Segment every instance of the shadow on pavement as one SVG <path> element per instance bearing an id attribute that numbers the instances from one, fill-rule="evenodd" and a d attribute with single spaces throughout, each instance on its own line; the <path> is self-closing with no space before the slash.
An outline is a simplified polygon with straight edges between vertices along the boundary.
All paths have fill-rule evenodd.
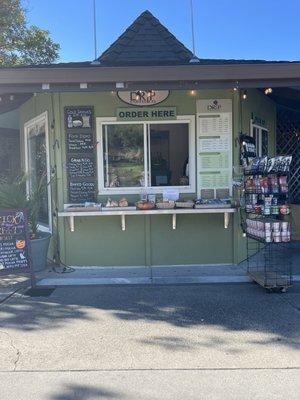
<path id="1" fill-rule="evenodd" d="M 271 342 L 277 341 L 286 346 L 293 347 L 299 347 L 299 310 L 296 305 L 299 300 L 299 285 L 292 288 L 285 294 L 268 294 L 261 288 L 255 285 L 243 284 L 234 285 L 189 285 L 167 286 L 120 286 L 76 287 L 61 288 L 57 289 L 47 298 L 32 298 L 24 296 L 14 296 L 0 308 L 0 327 L 7 329 L 27 330 L 52 330 L 71 324 L 73 320 L 82 319 L 89 321 L 95 321 L 101 325 L 102 312 L 101 319 L 97 311 L 104 311 L 115 318 L 124 321 L 161 322 L 174 326 L 187 329 L 191 327 L 213 326 L 230 331 L 244 331 L 263 332 L 272 334 Z M 159 335 L 151 340 L 147 339 L 143 344 L 160 346 L 166 349 L 173 350 L 183 349 L 194 344 L 186 344 L 177 337 L 160 337 Z M 196 342 L 206 347 L 215 345 L 220 338 L 215 337 L 208 342 Z M 263 341 L 258 344 L 268 345 Z"/>
<path id="2" fill-rule="evenodd" d="M 87 400 L 110 399 L 110 398 L 114 399 L 118 399 L 120 398 L 125 399 L 124 395 L 119 393 L 110 391 L 100 388 L 92 387 L 84 385 L 78 385 L 70 384 L 66 385 L 65 389 L 61 392 L 57 394 L 54 394 L 49 397 L 49 400 Z"/>

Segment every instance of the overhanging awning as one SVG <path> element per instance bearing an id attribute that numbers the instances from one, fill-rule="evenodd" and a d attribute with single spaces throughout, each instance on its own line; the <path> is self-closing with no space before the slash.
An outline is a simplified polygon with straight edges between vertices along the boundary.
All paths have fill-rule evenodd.
<path id="1" fill-rule="evenodd" d="M 86 88 L 81 91 L 110 90 L 116 90 L 116 82 L 124 82 L 124 90 L 137 88 L 168 89 L 227 88 L 232 88 L 237 86 L 241 88 L 286 87 L 300 86 L 300 62 L 283 62 L 271 63 L 246 64 L 200 65 L 152 66 L 107 67 L 88 64 L 83 67 L 63 67 L 55 66 L 4 68 L 0 69 L 0 93 L 29 93 L 46 91 L 42 88 L 42 84 L 49 84 L 50 88 L 45 90 L 54 92 L 65 91 L 79 91 L 79 83 L 88 83 Z"/>

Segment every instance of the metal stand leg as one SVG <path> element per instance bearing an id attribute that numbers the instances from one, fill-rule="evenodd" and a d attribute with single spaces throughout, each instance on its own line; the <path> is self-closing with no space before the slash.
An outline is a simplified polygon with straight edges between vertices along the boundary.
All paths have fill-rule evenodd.
<path id="1" fill-rule="evenodd" d="M 227 229 L 229 225 L 230 217 L 230 213 L 226 212 L 224 214 L 224 228 Z"/>
<path id="2" fill-rule="evenodd" d="M 177 219 L 175 218 L 177 217 L 176 214 L 172 214 L 172 226 L 173 230 L 176 230 Z"/>
<path id="3" fill-rule="evenodd" d="M 69 228 L 71 232 L 74 232 L 75 230 L 75 225 L 74 216 L 70 216 L 69 219 Z"/>
<path id="4" fill-rule="evenodd" d="M 125 231 L 126 229 L 126 224 L 125 215 L 121 215 L 121 227 L 122 231 Z"/>

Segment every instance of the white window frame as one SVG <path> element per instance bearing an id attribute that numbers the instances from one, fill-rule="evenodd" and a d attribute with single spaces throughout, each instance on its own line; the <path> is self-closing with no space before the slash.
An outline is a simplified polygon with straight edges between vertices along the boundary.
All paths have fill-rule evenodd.
<path id="1" fill-rule="evenodd" d="M 52 222 L 52 212 L 51 193 L 50 178 L 51 180 L 50 162 L 49 139 L 48 113 L 48 112 L 46 111 L 39 115 L 34 118 L 27 121 L 24 125 L 24 142 L 25 158 L 24 156 L 25 164 L 25 169 L 27 177 L 26 182 L 26 191 L 28 196 L 30 193 L 29 161 L 28 146 L 29 132 L 35 125 L 40 124 L 45 124 L 45 138 L 46 148 L 47 182 L 47 186 L 48 208 L 48 224 L 40 223 L 38 225 L 38 229 L 43 232 L 47 232 L 51 233 L 53 225 Z"/>
<path id="2" fill-rule="evenodd" d="M 195 175 L 195 169 L 196 165 L 195 158 L 195 115 L 182 115 L 173 120 L 133 121 L 118 121 L 116 117 L 96 117 L 97 139 L 98 144 L 97 149 L 98 173 L 98 189 L 100 195 L 127 194 L 140 194 L 146 192 L 149 194 L 163 193 L 163 191 L 170 188 L 179 190 L 179 193 L 195 193 L 196 188 Z M 147 143 L 147 125 L 152 124 L 175 124 L 178 123 L 187 123 L 189 128 L 189 185 L 185 186 L 184 185 L 172 186 L 151 186 L 149 185 L 141 187 L 126 187 L 108 188 L 104 186 L 104 170 L 103 165 L 104 159 L 103 144 L 103 125 L 114 124 L 112 125 L 118 124 L 122 125 L 127 124 L 136 124 L 143 125 L 144 139 L 145 143 Z M 147 171 L 149 147 L 146 146 L 146 151 L 144 151 L 144 170 Z"/>
<path id="3" fill-rule="evenodd" d="M 269 151 L 269 131 L 267 128 L 254 123 L 252 118 L 250 121 L 250 136 L 253 137 L 254 137 L 254 128 L 257 129 L 258 129 L 258 142 L 256 142 L 256 145 L 257 157 L 262 157 L 262 131 L 266 131 L 268 135 L 268 153 Z"/>

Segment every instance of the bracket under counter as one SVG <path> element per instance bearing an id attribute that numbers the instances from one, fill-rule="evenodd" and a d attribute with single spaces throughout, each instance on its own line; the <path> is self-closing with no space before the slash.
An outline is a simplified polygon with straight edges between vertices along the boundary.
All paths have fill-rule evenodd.
<path id="1" fill-rule="evenodd" d="M 230 219 L 230 215 L 237 211 L 233 208 L 204 208 L 202 209 L 178 209 L 156 210 L 130 210 L 126 211 L 122 210 L 100 211 L 67 211 L 59 212 L 58 215 L 60 217 L 64 217 L 68 219 L 69 227 L 70 231 L 73 232 L 75 231 L 75 217 L 93 217 L 116 216 L 120 216 L 121 220 L 121 230 L 126 232 L 126 216 L 137 215 L 172 215 L 172 229 L 176 231 L 177 225 L 177 215 L 192 214 L 224 214 L 224 228 L 227 229 L 229 225 Z"/>

